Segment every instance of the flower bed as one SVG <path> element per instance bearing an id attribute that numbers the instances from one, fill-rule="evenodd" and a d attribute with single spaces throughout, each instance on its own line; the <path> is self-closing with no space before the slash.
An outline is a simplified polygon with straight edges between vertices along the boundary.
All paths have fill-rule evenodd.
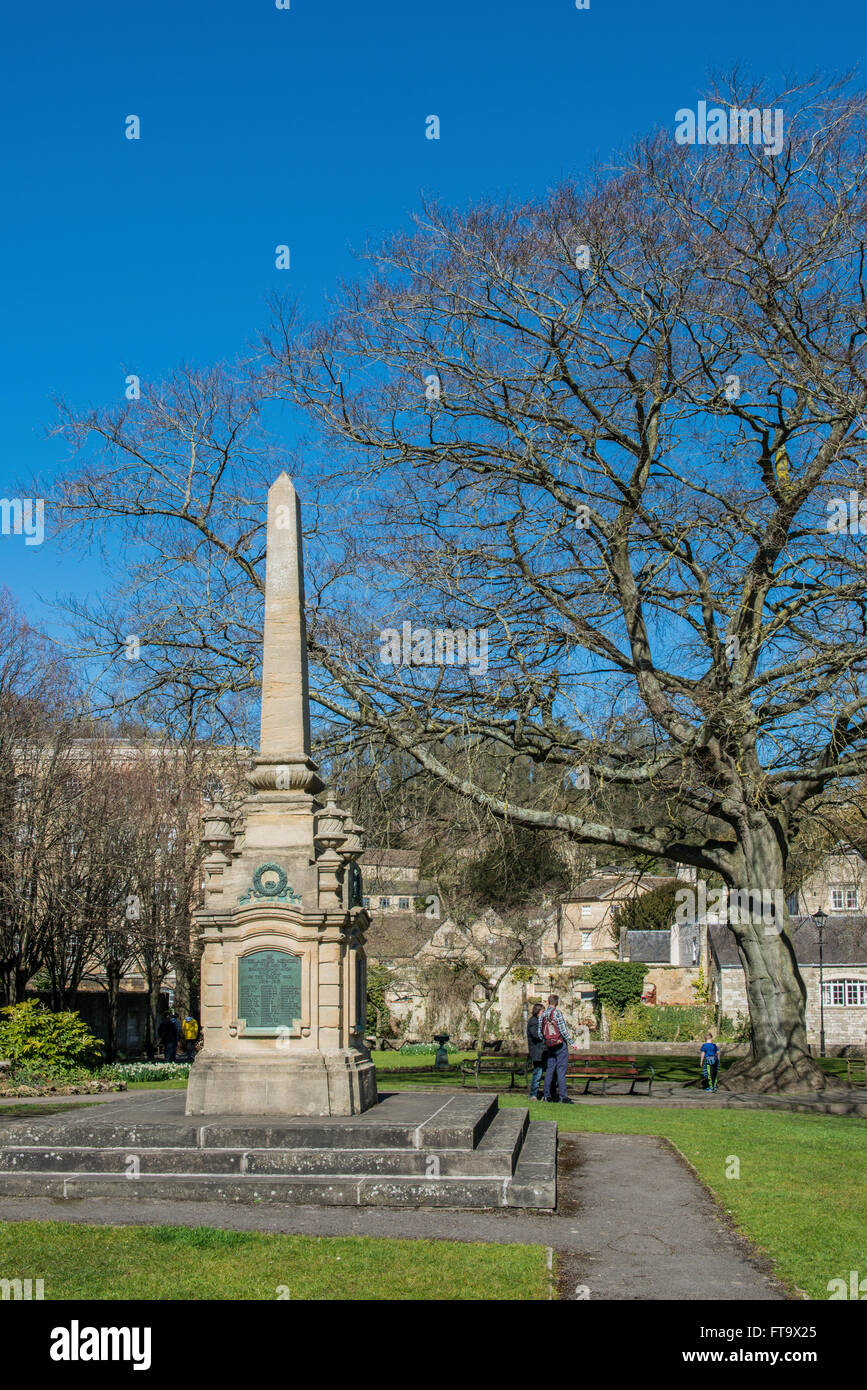
<path id="1" fill-rule="evenodd" d="M 139 1062 L 115 1063 L 100 1069 L 100 1077 L 109 1079 L 114 1078 L 121 1079 L 126 1082 L 159 1081 L 189 1078 L 191 1063 Z"/>
<path id="2" fill-rule="evenodd" d="M 39 1084 L 23 1084 L 16 1085 L 11 1082 L 0 1082 L 0 1098 L 37 1097 L 51 1095 L 84 1095 L 127 1090 L 127 1084 L 124 1080 L 106 1078 L 87 1081 L 58 1081 Z"/>

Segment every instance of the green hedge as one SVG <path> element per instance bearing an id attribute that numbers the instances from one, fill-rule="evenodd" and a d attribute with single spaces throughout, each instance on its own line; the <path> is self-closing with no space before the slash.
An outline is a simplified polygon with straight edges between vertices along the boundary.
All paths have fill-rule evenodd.
<path id="1" fill-rule="evenodd" d="M 716 1032 L 713 1007 L 703 1006 L 657 1006 L 632 1003 L 628 1006 L 622 1015 L 612 1015 L 609 1025 L 609 1036 L 612 1041 L 633 1041 L 686 1042 L 703 1040 L 705 1033 L 710 1030 Z"/>
<path id="2" fill-rule="evenodd" d="M 590 978 L 599 1000 L 606 1008 L 608 1012 L 622 1013 L 626 1007 L 640 1000 L 643 989 L 643 982 L 649 968 L 647 964 L 639 962 L 607 961 L 600 961 L 592 964 L 589 970 Z"/>

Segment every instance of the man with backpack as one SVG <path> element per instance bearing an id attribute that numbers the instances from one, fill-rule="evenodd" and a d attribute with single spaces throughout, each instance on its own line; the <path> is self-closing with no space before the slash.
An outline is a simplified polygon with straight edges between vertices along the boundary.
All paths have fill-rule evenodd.
<path id="1" fill-rule="evenodd" d="M 574 1103 L 567 1097 L 566 1082 L 566 1072 L 571 1038 L 564 1017 L 558 1007 L 559 997 L 553 994 L 548 996 L 548 1006 L 540 1016 L 540 1031 L 545 1047 L 546 1068 L 544 1094 L 544 1102 L 552 1102 L 552 1084 L 556 1075 L 559 1103 Z"/>

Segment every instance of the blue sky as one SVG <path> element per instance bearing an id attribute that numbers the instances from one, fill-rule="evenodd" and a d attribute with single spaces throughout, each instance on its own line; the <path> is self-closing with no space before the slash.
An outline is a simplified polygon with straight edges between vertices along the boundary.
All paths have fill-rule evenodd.
<path id="1" fill-rule="evenodd" d="M 736 64 L 768 79 L 848 68 L 862 50 L 867 20 L 856 0 L 772 0 L 693 6 L 668 0 L 590 0 L 590 10 L 577 11 L 573 0 L 294 0 L 287 11 L 266 0 L 148 0 L 147 6 L 95 0 L 82 6 L 50 1 L 9 9 L 4 17 L 2 107 L 6 215 L 0 225 L 3 279 L 2 496 L 16 495 L 19 481 L 37 471 L 48 484 L 65 463 L 57 442 L 44 437 L 55 392 L 79 405 L 107 403 L 122 396 L 126 372 L 155 378 L 183 360 L 202 364 L 236 355 L 266 321 L 265 297 L 275 289 L 296 294 L 307 313 L 316 313 L 338 278 L 354 272 L 353 248 L 403 225 L 423 190 L 460 204 L 483 195 L 536 193 L 656 125 L 673 128 L 676 108 L 694 105 L 711 73 Z M 50 605 L 59 592 L 94 597 L 105 582 L 99 562 L 60 552 L 51 542 L 25 548 L 21 537 L 0 537 L 0 578 L 35 622 L 57 633 Z M 277 271 L 273 249 L 282 242 L 291 247 L 291 270 Z M 441 140 L 425 140 L 424 118 L 434 112 L 441 119 Z M 124 138 L 127 115 L 141 117 L 141 140 Z"/>

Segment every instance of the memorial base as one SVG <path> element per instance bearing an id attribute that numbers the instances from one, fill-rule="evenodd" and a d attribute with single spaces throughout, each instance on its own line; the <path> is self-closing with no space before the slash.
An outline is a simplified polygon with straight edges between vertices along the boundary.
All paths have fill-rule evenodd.
<path id="1" fill-rule="evenodd" d="M 378 1103 L 374 1063 L 364 1054 L 352 1048 L 329 1051 L 302 1051 L 262 1058 L 200 1053 L 191 1069 L 187 1093 L 186 1111 L 188 1115 L 223 1114 L 270 1116 L 311 1116 L 352 1115 L 361 1113 Z"/>

